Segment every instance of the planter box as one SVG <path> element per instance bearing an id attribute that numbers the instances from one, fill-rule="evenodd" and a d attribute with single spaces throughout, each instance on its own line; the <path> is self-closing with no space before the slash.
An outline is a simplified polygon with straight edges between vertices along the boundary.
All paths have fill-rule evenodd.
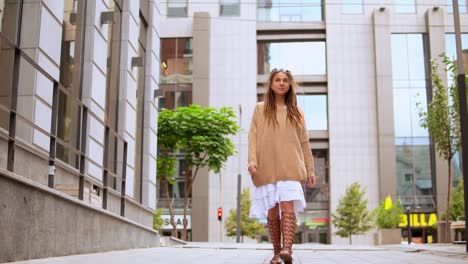
<path id="1" fill-rule="evenodd" d="M 401 229 L 399 228 L 395 228 L 393 229 L 378 229 L 377 236 L 377 245 L 396 244 L 400 244 L 401 242 Z"/>

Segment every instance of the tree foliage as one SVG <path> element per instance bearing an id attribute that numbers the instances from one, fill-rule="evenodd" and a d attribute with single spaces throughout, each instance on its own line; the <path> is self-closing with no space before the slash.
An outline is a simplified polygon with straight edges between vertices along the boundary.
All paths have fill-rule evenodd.
<path id="1" fill-rule="evenodd" d="M 247 188 L 242 191 L 241 198 L 241 210 L 240 214 L 241 236 L 243 242 L 244 236 L 254 239 L 265 232 L 264 225 L 260 223 L 255 219 L 249 218 L 249 214 L 252 202 L 251 197 L 249 190 Z M 231 209 L 225 223 L 225 229 L 228 237 L 235 237 L 237 229 L 237 210 Z"/>
<path id="2" fill-rule="evenodd" d="M 382 201 L 377 208 L 374 209 L 373 213 L 375 217 L 375 223 L 378 228 L 385 229 L 397 228 L 400 221 L 400 215 L 404 212 L 402 207 L 401 206 L 399 201 L 395 204 L 390 207 L 392 208 L 385 208 L 385 201 Z"/>
<path id="3" fill-rule="evenodd" d="M 464 180 L 460 179 L 456 187 L 452 193 L 451 197 L 450 210 L 450 215 L 451 219 L 455 220 L 459 217 L 464 217 L 465 212 L 464 199 L 464 192 L 463 181 Z"/>
<path id="4" fill-rule="evenodd" d="M 187 107 L 180 107 L 174 110 L 164 109 L 159 113 L 158 128 L 158 146 L 160 146 L 159 153 L 174 153 L 179 150 L 185 160 L 187 165 L 185 177 L 184 204 L 184 228 L 182 234 L 182 239 L 186 239 L 187 224 L 187 212 L 193 183 L 196 178 L 200 168 L 205 167 L 218 174 L 226 160 L 235 153 L 235 147 L 229 136 L 236 134 L 239 130 L 234 112 L 231 107 L 222 107 L 218 109 L 210 107 L 203 107 L 196 105 L 192 105 Z"/>
<path id="5" fill-rule="evenodd" d="M 343 237 L 349 237 L 350 244 L 352 244 L 352 236 L 367 233 L 372 227 L 372 213 L 367 209 L 368 200 L 364 198 L 365 190 L 363 190 L 358 182 L 355 182 L 347 188 L 345 194 L 340 199 L 335 213 L 332 213 L 333 223 L 337 230 L 334 234 Z"/>
<path id="6" fill-rule="evenodd" d="M 172 133 L 173 125 L 170 112 L 166 111 L 160 111 L 158 119 L 158 141 L 157 148 L 158 146 L 157 169 L 157 178 L 162 188 L 162 194 L 167 201 L 170 218 L 170 223 L 172 226 L 172 236 L 177 237 L 177 229 L 175 221 L 173 203 L 174 205 L 174 197 L 170 197 L 169 186 L 176 182 L 175 175 L 175 165 L 176 159 L 173 153 L 177 146 L 178 138 Z"/>
<path id="7" fill-rule="evenodd" d="M 435 144 L 437 152 L 448 162 L 448 184 L 447 189 L 448 193 L 446 205 L 446 211 L 445 215 L 449 215 L 451 186 L 452 178 L 451 164 L 453 156 L 461 149 L 461 140 L 459 116 L 459 107 L 457 77 L 457 65 L 444 53 L 431 61 L 432 97 L 427 106 L 427 111 L 418 103 L 420 122 L 421 127 L 428 129 L 432 140 Z M 441 60 L 446 74 L 451 80 L 446 87 L 439 73 L 439 65 L 438 60 Z M 448 223 L 450 219 L 446 219 L 446 241 L 449 241 L 449 237 L 450 231 Z"/>
<path id="8" fill-rule="evenodd" d="M 432 95 L 431 101 L 427 104 L 427 111 L 423 108 L 421 103 L 418 103 L 418 107 L 421 127 L 428 129 L 432 140 L 436 143 L 436 148 L 440 156 L 447 160 L 451 159 L 460 148 L 461 144 L 459 114 L 459 106 L 457 82 L 456 78 L 457 74 L 457 68 L 454 62 L 449 59 L 446 54 L 442 54 L 431 61 Z M 452 79 L 447 87 L 444 86 L 444 82 L 439 73 L 438 57 L 442 61 L 445 71 Z"/>
<path id="9" fill-rule="evenodd" d="M 163 225 L 163 221 L 162 217 L 163 211 L 162 209 L 156 209 L 153 214 L 153 229 L 158 230 L 156 231 L 161 231 Z"/>

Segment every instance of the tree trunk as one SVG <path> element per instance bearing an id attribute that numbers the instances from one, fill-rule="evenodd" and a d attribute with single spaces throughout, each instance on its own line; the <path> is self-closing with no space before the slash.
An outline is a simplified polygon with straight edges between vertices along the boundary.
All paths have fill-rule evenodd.
<path id="1" fill-rule="evenodd" d="M 191 193 L 192 181 L 192 167 L 189 167 L 186 171 L 185 177 L 184 196 L 184 204 L 183 219 L 183 223 L 182 240 L 186 240 L 187 238 L 187 224 L 188 226 L 187 217 L 187 213 L 188 209 L 189 199 Z"/>
<path id="2" fill-rule="evenodd" d="M 352 235 L 353 234 L 349 233 L 349 242 L 351 246 L 352 244 Z"/>
<path id="3" fill-rule="evenodd" d="M 169 193 L 169 187 L 168 189 L 169 184 L 167 180 L 163 180 L 162 182 L 164 190 L 163 188 L 163 190 L 165 198 L 168 200 L 168 207 L 170 215 L 170 224 L 171 224 L 173 228 L 172 231 L 172 235 L 173 237 L 177 237 L 177 230 L 175 221 L 174 217 L 173 200 L 170 196 Z"/>
<path id="4" fill-rule="evenodd" d="M 451 159 L 453 158 L 449 158 L 448 161 L 448 191 L 447 195 L 446 212 L 446 224 L 445 237 L 446 243 L 449 243 L 451 238 L 450 237 L 450 206 L 451 186 Z"/>

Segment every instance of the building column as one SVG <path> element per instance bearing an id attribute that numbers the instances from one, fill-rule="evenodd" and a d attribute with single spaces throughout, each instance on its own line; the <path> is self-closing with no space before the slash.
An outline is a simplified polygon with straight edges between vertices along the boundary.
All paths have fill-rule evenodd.
<path id="1" fill-rule="evenodd" d="M 375 83 L 376 91 L 377 121 L 378 129 L 378 142 L 379 198 L 382 201 L 388 194 L 396 199 L 397 191 L 396 154 L 394 141 L 393 104 L 392 73 L 392 67 L 391 46 L 390 11 L 387 7 L 383 10 L 375 9 L 373 15 L 374 38 L 375 60 L 376 84 Z"/>
<path id="2" fill-rule="evenodd" d="M 194 13 L 193 24 L 193 103 L 198 104 L 205 107 L 210 105 L 210 58 L 211 54 L 210 49 L 211 21 L 209 13 L 202 12 L 198 13 Z M 192 204 L 191 217 L 192 241 L 209 241 L 209 233 L 210 229 L 209 220 L 210 213 L 209 210 L 210 176 L 207 168 L 201 168 L 198 172 L 197 178 L 192 187 Z"/>

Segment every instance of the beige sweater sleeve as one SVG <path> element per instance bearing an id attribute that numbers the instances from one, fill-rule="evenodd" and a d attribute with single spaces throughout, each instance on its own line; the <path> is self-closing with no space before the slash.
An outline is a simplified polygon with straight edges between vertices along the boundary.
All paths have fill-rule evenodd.
<path id="1" fill-rule="evenodd" d="M 307 176 L 309 177 L 315 175 L 314 168 L 314 162 L 312 152 L 310 147 L 308 134 L 307 127 L 305 122 L 304 120 L 302 129 L 301 146 L 302 150 L 305 164 L 307 172 Z"/>
<path id="2" fill-rule="evenodd" d="M 248 141 L 248 165 L 249 167 L 253 165 L 253 166 L 258 167 L 257 164 L 257 154 L 256 156 L 257 150 L 257 141 L 256 143 L 257 137 L 258 113 L 259 115 L 258 105 L 256 105 L 255 108 L 252 118 L 249 132 Z"/>

